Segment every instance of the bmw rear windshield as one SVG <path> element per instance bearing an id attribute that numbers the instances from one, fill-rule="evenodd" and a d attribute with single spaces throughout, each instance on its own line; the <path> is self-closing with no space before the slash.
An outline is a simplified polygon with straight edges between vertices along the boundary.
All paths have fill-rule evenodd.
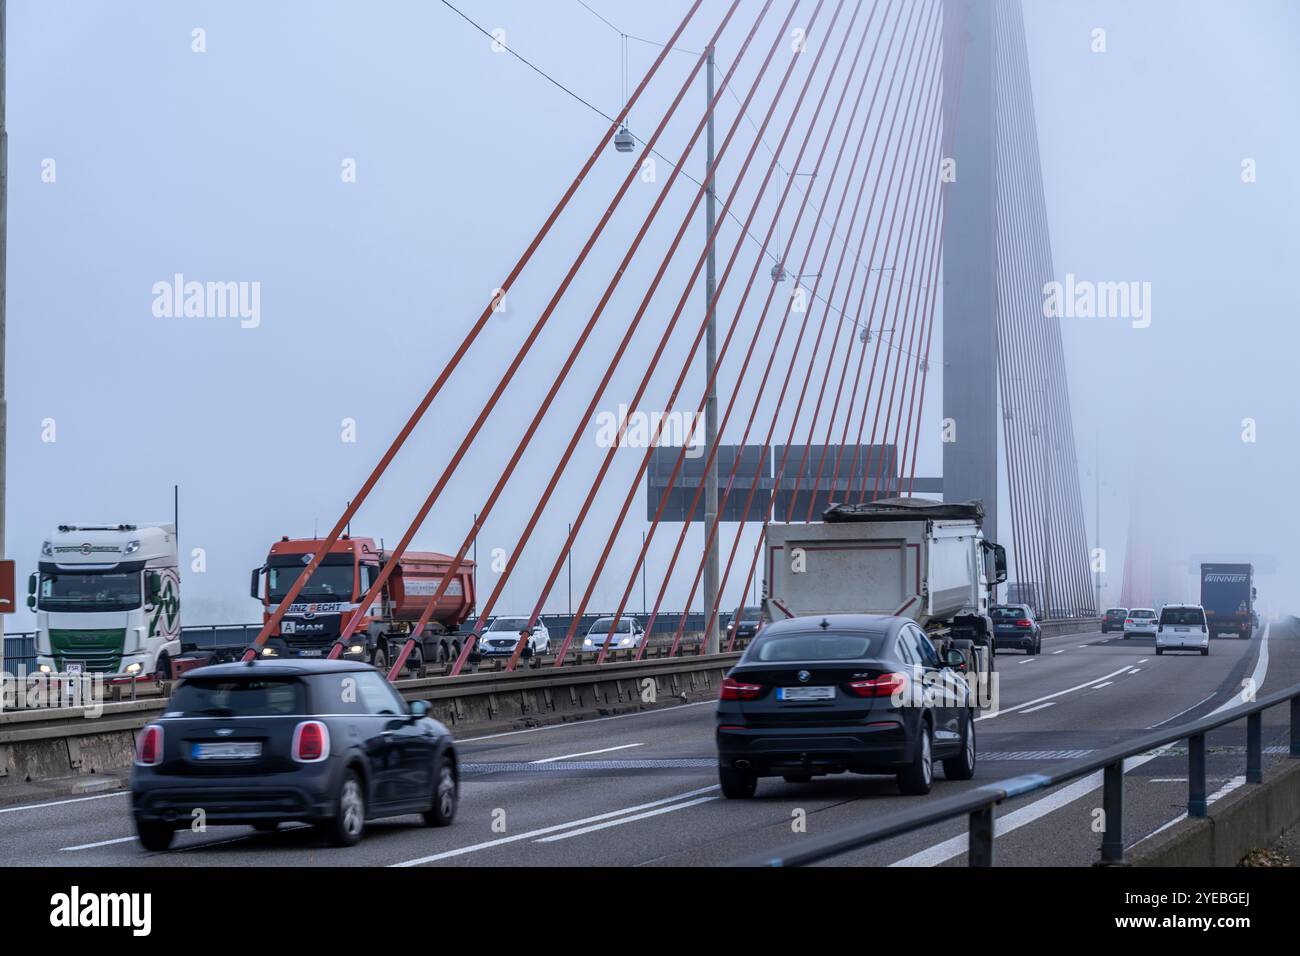
<path id="1" fill-rule="evenodd" d="M 882 635 L 867 633 L 848 633 L 819 632 L 811 633 L 761 636 L 750 646 L 745 655 L 746 662 L 788 662 L 854 660 L 877 655 L 882 640 Z"/>
<path id="2" fill-rule="evenodd" d="M 273 717 L 298 715 L 306 712 L 306 691 L 304 683 L 296 678 L 252 677 L 200 677 L 183 680 L 173 692 L 166 716 L 205 717 Z"/>

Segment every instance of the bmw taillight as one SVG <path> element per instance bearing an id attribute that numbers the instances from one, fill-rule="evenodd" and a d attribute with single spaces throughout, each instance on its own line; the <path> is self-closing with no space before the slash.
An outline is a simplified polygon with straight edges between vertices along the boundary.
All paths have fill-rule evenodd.
<path id="1" fill-rule="evenodd" d="M 859 697 L 868 698 L 888 697 L 900 692 L 906 687 L 907 679 L 905 675 L 900 673 L 886 673 L 875 678 L 848 682 L 848 686 L 851 692 Z"/>
<path id="2" fill-rule="evenodd" d="M 135 762 L 142 766 L 156 766 L 162 762 L 163 754 L 163 728 L 157 724 L 151 724 L 143 728 L 137 742 L 136 758 Z"/>
<path id="3" fill-rule="evenodd" d="M 1031 621 L 1027 619 L 1019 619 L 1015 622 L 1015 626 L 1021 628 L 1027 628 L 1031 627 Z"/>
<path id="4" fill-rule="evenodd" d="M 729 701 L 741 701 L 757 699 L 764 691 L 763 685 L 741 682 L 729 676 L 724 678 L 720 686 L 720 700 Z"/>
<path id="5" fill-rule="evenodd" d="M 296 762 L 318 762 L 325 759 L 329 753 L 329 735 L 327 727 L 318 720 L 301 722 L 295 729 L 292 744 L 292 756 Z"/>

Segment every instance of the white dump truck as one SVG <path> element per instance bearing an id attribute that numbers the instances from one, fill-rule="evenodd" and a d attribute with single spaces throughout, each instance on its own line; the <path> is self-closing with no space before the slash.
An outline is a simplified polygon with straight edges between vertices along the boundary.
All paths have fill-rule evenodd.
<path id="1" fill-rule="evenodd" d="M 866 613 L 909 617 L 925 628 L 941 655 L 952 647 L 964 653 L 969 673 L 988 676 L 993 671 L 993 627 L 988 611 L 992 589 L 1006 579 L 1005 549 L 983 538 L 983 508 L 980 502 L 946 503 L 917 498 L 893 498 L 860 505 L 831 505 L 819 523 L 768 523 L 765 532 L 764 617 L 769 620 L 825 614 Z"/>
<path id="2" fill-rule="evenodd" d="M 76 674 L 101 674 L 107 677 L 140 677 L 170 673 L 170 660 L 181 653 L 177 535 L 174 523 L 153 525 L 62 525 L 42 545 L 38 571 L 28 578 L 28 607 L 37 613 L 36 666 L 41 673 Z"/>

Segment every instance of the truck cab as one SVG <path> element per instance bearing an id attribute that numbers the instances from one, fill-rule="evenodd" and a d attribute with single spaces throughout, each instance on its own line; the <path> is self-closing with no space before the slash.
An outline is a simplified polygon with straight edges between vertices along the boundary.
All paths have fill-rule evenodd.
<path id="1" fill-rule="evenodd" d="M 325 658 L 391 557 L 372 538 L 344 535 L 330 548 L 263 648 L 263 656 L 276 657 Z M 444 554 L 405 552 L 347 641 L 340 656 L 346 659 L 367 661 L 382 669 L 394 660 L 412 629 L 437 592 L 454 559 Z M 460 641 L 453 634 L 473 610 L 473 562 L 464 560 L 436 603 L 410 663 L 414 669 L 426 661 L 441 662 L 460 652 Z M 265 564 L 251 572 L 250 595 L 262 604 L 264 622 L 272 617 L 321 543 L 316 539 L 291 539 L 286 536 L 271 545 Z"/>
<path id="2" fill-rule="evenodd" d="M 180 653 L 179 581 L 175 524 L 150 525 L 61 525 L 42 545 L 38 571 L 29 576 L 27 604 L 36 614 L 36 668 L 46 674 L 101 674 L 107 677 L 142 677 L 169 673 L 169 660 Z"/>

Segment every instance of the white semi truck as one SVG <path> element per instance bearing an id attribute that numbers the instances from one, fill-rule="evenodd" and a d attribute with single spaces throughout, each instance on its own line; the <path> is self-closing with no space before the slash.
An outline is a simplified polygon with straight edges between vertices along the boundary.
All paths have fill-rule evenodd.
<path id="1" fill-rule="evenodd" d="M 916 498 L 893 498 L 860 505 L 833 505 L 823 514 L 823 522 L 767 524 L 765 542 L 764 616 L 768 620 L 827 614 L 860 613 L 902 616 L 913 619 L 927 631 L 942 656 L 951 647 L 964 653 L 969 673 L 989 678 L 993 670 L 993 627 L 988 611 L 992 589 L 1007 578 L 1005 549 L 985 539 L 982 531 L 983 507 L 979 502 L 945 503 Z"/>
<path id="2" fill-rule="evenodd" d="M 71 674 L 101 674 L 107 677 L 144 677 L 156 674 L 170 676 L 170 660 L 180 653 L 179 577 L 176 527 L 172 523 L 153 525 L 62 525 L 42 545 L 38 571 L 28 578 L 28 607 L 37 613 L 36 666 L 40 673 Z"/>

